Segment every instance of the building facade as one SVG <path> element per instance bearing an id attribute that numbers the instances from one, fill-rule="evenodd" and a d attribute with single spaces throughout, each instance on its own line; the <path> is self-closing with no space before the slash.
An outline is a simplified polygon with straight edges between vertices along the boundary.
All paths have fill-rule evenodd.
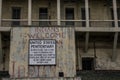
<path id="1" fill-rule="evenodd" d="M 120 0 L 0 0 L 0 71 L 1 75 L 5 75 L 2 73 L 6 73 L 9 75 L 9 79 L 22 79 L 27 80 L 25 79 L 48 80 L 63 80 L 61 79 L 70 80 L 81 80 L 80 75 L 76 75 L 80 71 L 86 71 L 92 70 L 96 71 L 101 70 L 108 70 L 106 71 L 115 70 L 120 70 L 120 38 L 119 34 L 120 30 Z M 49 43 L 50 40 L 54 41 L 55 39 L 55 44 L 51 42 L 51 45 L 54 45 L 55 56 L 54 57 L 55 63 L 53 64 L 49 62 L 43 65 L 40 63 L 31 65 L 30 61 L 31 57 L 29 56 L 31 52 L 31 40 L 35 40 L 44 41 L 48 40 Z M 34 57 L 36 60 L 38 56 Z M 43 50 L 42 54 L 45 53 Z M 33 47 L 36 49 L 38 47 Z M 40 43 L 37 44 L 40 45 Z M 50 53 L 50 51 L 47 52 Z"/>

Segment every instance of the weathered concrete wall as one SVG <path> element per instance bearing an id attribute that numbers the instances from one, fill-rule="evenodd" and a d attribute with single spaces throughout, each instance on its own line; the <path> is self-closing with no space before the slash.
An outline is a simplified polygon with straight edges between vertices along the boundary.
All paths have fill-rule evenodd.
<path id="1" fill-rule="evenodd" d="M 117 55 L 117 59 L 113 62 L 111 59 L 112 51 L 112 49 L 108 49 L 102 48 L 100 49 L 96 49 L 96 54 L 95 52 L 96 56 L 96 59 L 94 56 L 94 49 L 90 49 L 89 48 L 88 53 L 84 53 L 80 56 L 85 57 L 91 57 L 95 58 L 95 70 L 120 70 L 120 58 L 119 51 L 118 49 L 117 53 L 114 53 Z M 81 52 L 82 54 L 82 51 Z M 81 68 L 82 70 L 82 67 Z"/>
<path id="2" fill-rule="evenodd" d="M 33 0 L 32 3 L 32 17 L 33 23 L 31 24 L 35 25 L 39 25 L 39 8 L 48 8 L 48 19 L 56 20 L 57 18 L 57 1 L 55 0 Z M 112 18 L 111 14 L 111 10 L 112 6 L 106 6 L 106 4 L 107 4 L 105 0 L 99 0 L 101 1 L 95 0 L 91 0 L 89 1 L 90 15 L 90 20 L 111 20 Z M 4 0 L 3 3 L 2 15 L 2 19 L 11 19 L 12 17 L 12 7 L 21 7 L 21 17 L 19 18 L 23 19 L 26 19 L 26 21 L 21 22 L 21 25 L 27 25 L 28 13 L 28 0 L 19 0 L 21 1 L 13 0 Z M 85 8 L 85 3 L 84 1 L 70 2 L 65 2 L 62 0 L 61 1 L 61 20 L 66 20 L 65 19 L 66 13 L 65 14 L 65 9 L 68 8 L 74 8 L 74 20 L 82 20 L 82 15 L 81 8 Z M 90 26 L 97 27 L 111 27 L 113 26 L 111 21 L 98 21 L 100 22 L 96 21 L 90 21 Z M 2 26 L 11 26 L 11 21 L 3 21 Z M 75 26 L 82 26 L 82 22 L 77 21 L 76 23 L 75 21 Z M 54 21 L 49 24 L 51 25 L 57 25 L 56 21 Z M 65 25 L 64 21 L 60 24 L 62 25 Z M 119 8 L 119 4 L 118 2 L 118 6 Z"/>
<path id="3" fill-rule="evenodd" d="M 110 8 L 112 8 L 112 6 L 110 7 L 103 6 L 106 4 L 105 1 L 106 0 L 99 0 L 101 1 L 95 0 L 91 0 L 90 2 L 89 0 L 90 15 L 90 19 L 95 20 L 95 19 L 102 20 L 107 19 L 105 20 L 111 19 L 111 15 Z M 3 2 L 2 17 L 4 19 L 11 19 L 12 14 L 11 10 L 12 12 L 11 8 L 14 7 L 21 7 L 21 19 L 27 19 L 28 15 L 27 17 L 28 11 L 28 0 L 19 0 L 21 1 L 13 0 L 4 0 Z M 39 9 L 40 7 L 44 7 L 48 8 L 48 15 L 49 15 L 51 19 L 57 19 L 57 1 L 55 0 L 50 0 L 50 2 L 47 0 L 33 0 L 32 3 L 32 19 L 39 19 Z M 71 2 L 66 3 L 62 0 L 61 1 L 61 18 L 64 19 L 65 19 L 65 8 L 74 8 L 75 13 L 73 14 L 75 15 L 74 18 L 77 19 L 81 19 L 81 8 L 85 8 L 85 3 L 82 1 L 75 2 L 73 3 L 69 3 Z M 119 4 L 118 2 L 118 6 L 119 8 Z"/>
<path id="4" fill-rule="evenodd" d="M 11 32 L 12 34 L 11 38 L 10 59 L 10 63 L 9 71 L 11 78 L 29 77 L 57 77 L 59 76 L 59 72 L 64 72 L 64 77 L 74 77 L 76 74 L 76 68 L 75 63 L 76 65 L 75 58 L 75 47 L 74 32 L 74 28 L 69 27 L 69 28 L 50 27 L 14 27 Z M 29 66 L 28 63 L 28 43 L 29 39 L 55 39 L 57 42 L 57 51 L 56 56 L 57 54 L 56 61 L 56 66 Z"/>
<path id="5" fill-rule="evenodd" d="M 111 59 L 112 49 L 96 49 L 96 56 L 97 54 L 96 63 L 96 70 L 120 70 L 120 53 L 119 55 L 120 49 L 118 49 L 116 53 L 114 54 L 118 56 L 117 57 L 115 61 L 111 61 Z"/>
<path id="6" fill-rule="evenodd" d="M 2 8 L 3 6 L 2 13 L 2 18 L 5 19 L 11 19 L 12 17 L 12 7 L 21 7 L 21 19 L 27 19 L 28 17 L 28 0 L 19 0 L 21 1 L 15 0 L 5 0 L 3 1 L 3 5 Z M 43 7 L 48 8 L 48 15 L 49 17 L 50 15 L 51 19 L 56 19 L 57 15 L 56 17 L 57 13 L 57 6 L 56 8 L 57 5 L 56 0 L 53 0 L 49 2 L 48 0 L 33 0 L 32 3 L 32 11 L 33 15 L 32 13 L 32 19 L 39 19 L 39 8 L 45 8 Z"/>
<path id="7" fill-rule="evenodd" d="M 2 18 L 5 19 L 11 19 L 12 17 L 12 7 L 21 7 L 21 19 L 27 19 L 28 11 L 28 0 L 19 0 L 21 1 L 15 0 L 3 0 L 3 4 L 2 9 L 3 7 L 2 12 Z"/>
<path id="8" fill-rule="evenodd" d="M 33 0 L 32 6 L 33 4 L 32 9 L 32 14 L 33 12 L 32 17 L 32 19 L 39 19 L 39 8 L 48 8 L 48 18 L 53 19 L 57 19 L 57 1 L 55 0 L 49 0 L 51 1 L 47 0 Z"/>
<path id="9" fill-rule="evenodd" d="M 90 15 L 90 19 L 93 20 L 111 20 L 111 10 L 110 12 L 111 7 L 107 7 L 106 4 L 106 0 L 98 0 L 100 1 L 96 0 L 91 0 L 89 1 Z"/>
<path id="10" fill-rule="evenodd" d="M 111 20 L 111 15 L 110 8 L 112 7 L 107 7 L 103 5 L 107 4 L 105 2 L 105 0 L 99 0 L 101 1 L 97 0 L 90 0 L 89 2 L 89 6 L 90 10 L 89 8 L 90 12 L 89 10 L 90 14 L 90 19 L 93 20 Z M 74 19 L 78 20 L 81 19 L 82 19 L 81 8 L 85 8 L 85 2 L 84 1 L 80 1 L 74 2 L 73 3 L 61 1 L 61 6 L 62 4 L 61 9 L 61 14 L 62 14 L 61 18 L 64 19 L 65 19 L 65 8 L 74 8 Z"/>
<path id="11" fill-rule="evenodd" d="M 87 52 L 85 54 L 84 49 L 84 45 L 83 47 L 84 43 L 85 42 L 81 42 L 79 43 L 80 47 L 78 47 L 76 53 L 77 51 L 76 58 L 77 56 L 76 60 L 77 59 L 76 65 L 77 69 L 82 70 L 82 61 L 81 61 L 83 57 L 90 57 L 95 59 L 95 65 L 94 63 L 95 70 L 120 70 L 120 56 L 119 51 L 120 53 L 120 48 L 117 48 L 117 52 L 113 55 L 117 55 L 117 57 L 115 61 L 113 61 L 111 60 L 112 54 L 112 43 L 109 44 L 107 43 L 98 42 L 94 45 L 96 45 L 94 50 L 94 46 L 92 42 L 89 43 L 89 48 Z M 78 61 L 79 58 L 80 61 Z"/>

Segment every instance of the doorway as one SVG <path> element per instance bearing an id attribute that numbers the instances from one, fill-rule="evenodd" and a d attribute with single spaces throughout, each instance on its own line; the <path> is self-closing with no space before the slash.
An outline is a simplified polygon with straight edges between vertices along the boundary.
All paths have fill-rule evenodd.
<path id="1" fill-rule="evenodd" d="M 0 78 L 5 77 L 9 77 L 9 61 L 10 47 L 10 32 L 1 32 L 0 37 L 0 48 L 1 46 L 0 53 Z"/>

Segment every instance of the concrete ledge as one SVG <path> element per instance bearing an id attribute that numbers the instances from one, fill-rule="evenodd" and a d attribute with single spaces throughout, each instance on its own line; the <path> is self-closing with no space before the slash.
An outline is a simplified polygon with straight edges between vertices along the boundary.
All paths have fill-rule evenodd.
<path id="1" fill-rule="evenodd" d="M 10 31 L 11 29 L 11 27 L 0 27 L 0 31 L 2 32 L 6 31 Z"/>
<path id="2" fill-rule="evenodd" d="M 117 28 L 113 27 L 87 27 L 89 28 L 85 27 L 75 27 L 75 31 L 86 32 L 120 32 L 120 27 Z"/>
<path id="3" fill-rule="evenodd" d="M 75 27 L 75 31 L 86 32 L 120 32 L 120 27 L 117 28 L 113 27 L 87 27 L 89 28 L 83 27 Z M 2 32 L 6 31 L 10 31 L 12 27 L 0 27 L 0 31 L 4 31 Z"/>
<path id="4" fill-rule="evenodd" d="M 57 78 L 16 78 L 18 79 L 14 78 L 2 78 L 2 80 L 81 80 L 81 77 L 61 77 Z"/>

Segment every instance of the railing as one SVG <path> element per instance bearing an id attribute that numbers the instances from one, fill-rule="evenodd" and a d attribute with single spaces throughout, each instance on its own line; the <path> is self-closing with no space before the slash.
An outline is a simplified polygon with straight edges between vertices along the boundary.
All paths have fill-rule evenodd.
<path id="1" fill-rule="evenodd" d="M 66 26 L 79 27 L 86 27 L 86 20 L 61 20 L 61 24 L 62 26 Z"/>
<path id="2" fill-rule="evenodd" d="M 10 27 L 28 25 L 28 19 L 2 19 L 2 26 L 5 27 Z M 89 20 L 90 27 L 115 27 L 115 25 L 114 20 Z M 68 27 L 66 26 L 77 27 L 86 27 L 86 20 L 61 20 L 61 26 L 65 26 Z M 32 20 L 32 25 L 35 26 L 52 26 L 57 25 L 57 20 L 55 19 L 49 19 L 51 20 L 47 19 L 41 19 L 43 20 L 35 19 L 37 20 Z M 120 28 L 120 20 L 118 20 L 118 25 Z"/>
<path id="3" fill-rule="evenodd" d="M 2 23 L 1 26 L 4 27 L 12 27 L 17 26 L 28 25 L 28 20 L 26 19 L 2 19 Z"/>
<path id="4" fill-rule="evenodd" d="M 90 23 L 90 27 L 115 27 L 114 20 L 91 20 L 89 21 Z"/>
<path id="5" fill-rule="evenodd" d="M 41 20 L 32 20 L 32 25 L 37 26 L 44 26 L 42 27 L 46 26 L 44 27 L 48 26 L 57 25 L 57 20 L 52 20 L 45 19 Z"/>

